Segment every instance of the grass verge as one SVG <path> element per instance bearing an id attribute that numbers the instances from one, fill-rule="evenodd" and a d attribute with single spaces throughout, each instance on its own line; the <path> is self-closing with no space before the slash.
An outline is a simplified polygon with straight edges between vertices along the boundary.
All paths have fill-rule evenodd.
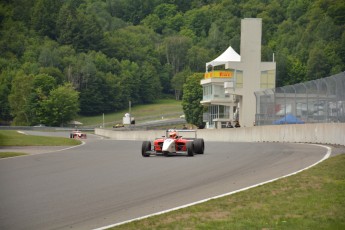
<path id="1" fill-rule="evenodd" d="M 60 137 L 49 137 L 41 136 L 27 135 L 16 132 L 18 131 L 10 130 L 0 130 L 0 146 L 70 146 L 77 145 L 81 143 L 79 140 L 72 139 Z"/>
<path id="2" fill-rule="evenodd" d="M 0 152 L 0 159 L 3 158 L 13 157 L 25 155 L 28 155 L 24 153 L 12 152 Z"/>
<path id="3" fill-rule="evenodd" d="M 312 168 L 299 174 L 242 192 L 218 199 L 213 200 L 194 206 L 157 216 L 119 226 L 112 229 L 206 229 L 321 229 L 345 229 L 345 154 L 342 154 L 331 158 Z"/>

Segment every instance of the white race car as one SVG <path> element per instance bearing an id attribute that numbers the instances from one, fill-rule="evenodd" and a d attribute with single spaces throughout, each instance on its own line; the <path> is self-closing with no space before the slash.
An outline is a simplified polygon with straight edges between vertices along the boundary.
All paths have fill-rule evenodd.
<path id="1" fill-rule="evenodd" d="M 194 156 L 194 154 L 204 154 L 204 140 L 201 138 L 197 138 L 196 134 L 196 130 L 167 130 L 166 135 L 161 138 L 158 138 L 153 141 L 152 145 L 150 141 L 144 141 L 142 144 L 142 157 L 148 157 L 151 155 L 157 155 L 161 154 L 165 156 L 174 155 L 182 155 L 186 154 L 188 156 Z M 185 134 L 190 133 L 194 134 L 194 137 L 186 138 L 180 136 L 181 132 Z M 153 144 L 153 149 L 152 147 Z"/>
<path id="2" fill-rule="evenodd" d="M 75 130 L 77 131 L 72 131 L 70 134 L 70 138 L 79 139 L 86 139 L 87 137 L 87 135 L 86 134 L 81 132 L 82 131 Z"/>

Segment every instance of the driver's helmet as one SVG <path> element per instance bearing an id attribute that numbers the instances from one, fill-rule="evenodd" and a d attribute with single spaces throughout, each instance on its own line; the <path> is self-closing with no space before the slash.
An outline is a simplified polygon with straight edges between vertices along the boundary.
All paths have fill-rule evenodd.
<path id="1" fill-rule="evenodd" d="M 169 130 L 168 136 L 171 138 L 176 138 L 177 136 L 177 132 L 175 130 L 171 130 L 170 132 Z"/>

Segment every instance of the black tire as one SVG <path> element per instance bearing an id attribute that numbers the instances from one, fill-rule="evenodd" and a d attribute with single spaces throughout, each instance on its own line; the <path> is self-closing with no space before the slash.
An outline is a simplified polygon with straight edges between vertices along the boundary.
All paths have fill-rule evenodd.
<path id="1" fill-rule="evenodd" d="M 197 139 L 193 141 L 194 143 L 194 152 L 197 154 L 203 154 L 204 152 L 204 140 L 202 139 Z"/>
<path id="2" fill-rule="evenodd" d="M 145 157 L 149 157 L 150 155 L 151 154 L 146 152 L 148 151 L 151 151 L 151 142 L 149 141 L 143 141 L 142 146 L 142 156 Z"/>
<path id="3" fill-rule="evenodd" d="M 194 145 L 192 141 L 186 143 L 187 153 L 188 156 L 194 156 Z"/>

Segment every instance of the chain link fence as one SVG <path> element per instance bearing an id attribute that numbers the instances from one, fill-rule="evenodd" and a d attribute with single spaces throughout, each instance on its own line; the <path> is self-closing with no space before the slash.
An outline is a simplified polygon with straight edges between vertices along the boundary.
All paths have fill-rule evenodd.
<path id="1" fill-rule="evenodd" d="M 345 122 L 345 72 L 344 72 L 328 77 L 297 84 L 272 89 L 268 89 L 264 91 L 255 92 L 256 100 L 256 125 L 288 124 L 303 123 L 322 123 Z"/>

